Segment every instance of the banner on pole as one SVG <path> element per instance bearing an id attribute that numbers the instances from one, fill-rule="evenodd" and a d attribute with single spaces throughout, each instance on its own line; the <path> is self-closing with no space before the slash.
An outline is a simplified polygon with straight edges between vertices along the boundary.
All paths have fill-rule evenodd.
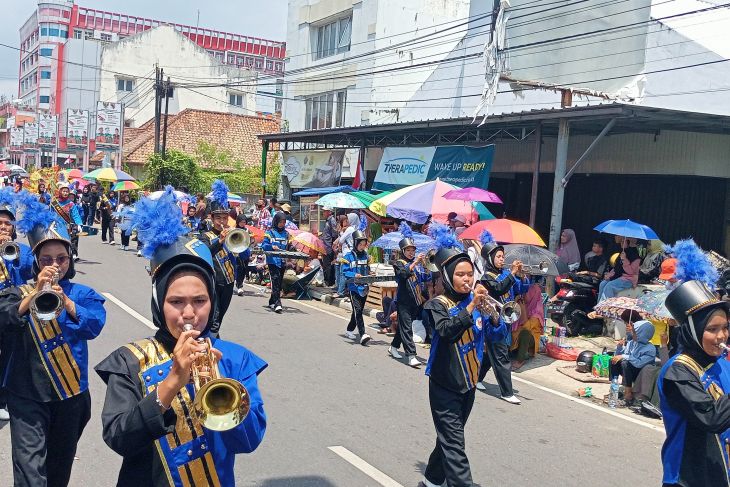
<path id="1" fill-rule="evenodd" d="M 330 151 L 283 151 L 284 164 L 282 170 L 282 174 L 287 177 L 291 188 L 316 188 L 334 186 L 338 185 L 342 174 L 342 169 L 345 150 L 334 150 Z"/>
<path id="2" fill-rule="evenodd" d="M 122 110 L 122 105 L 118 103 L 104 102 L 100 101 L 97 103 L 96 126 L 96 133 L 95 140 L 97 149 L 107 149 L 118 150 L 120 143 L 120 136 L 122 128 L 121 118 Z"/>
<path id="3" fill-rule="evenodd" d="M 39 148 L 38 143 L 39 125 L 36 121 L 32 123 L 25 123 L 23 129 L 24 133 L 23 140 L 23 147 L 24 151 L 29 152 L 36 152 Z"/>
<path id="4" fill-rule="evenodd" d="M 57 135 L 57 115 L 47 115 L 41 114 L 39 117 L 39 123 L 38 143 L 39 147 L 46 149 L 51 149 L 56 147 Z"/>
<path id="5" fill-rule="evenodd" d="M 66 137 L 66 147 L 69 149 L 85 149 L 88 143 L 89 121 L 89 114 L 88 110 L 69 109 L 67 112 Z"/>
<path id="6" fill-rule="evenodd" d="M 483 147 L 451 146 L 433 147 L 389 147 L 384 150 L 375 179 L 373 188 L 379 190 L 392 190 L 415 184 L 432 181 L 438 178 L 443 181 L 461 187 L 472 187 L 487 188 L 493 161 L 495 146 L 491 145 Z"/>
<path id="7" fill-rule="evenodd" d="M 10 129 L 10 150 L 13 152 L 22 152 L 23 148 L 24 136 L 24 127 L 14 127 Z"/>

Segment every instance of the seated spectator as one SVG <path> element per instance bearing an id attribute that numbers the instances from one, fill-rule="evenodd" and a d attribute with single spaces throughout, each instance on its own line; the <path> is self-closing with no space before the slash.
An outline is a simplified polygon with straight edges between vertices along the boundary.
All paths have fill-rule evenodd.
<path id="1" fill-rule="evenodd" d="M 556 254 L 561 262 L 565 263 L 571 271 L 579 268 L 581 262 L 580 253 L 574 230 L 570 229 L 564 229 L 561 233 L 560 240 L 560 244 Z"/>
<path id="2" fill-rule="evenodd" d="M 630 406 L 633 402 L 633 385 L 641 370 L 648 365 L 653 365 L 655 361 L 657 352 L 655 346 L 648 342 L 654 333 L 654 327 L 649 321 L 641 320 L 634 323 L 627 321 L 627 336 L 631 336 L 624 346 L 620 343 L 610 364 L 610 375 L 612 379 L 621 375 L 624 388 L 624 406 Z"/>
<path id="3" fill-rule="evenodd" d="M 607 257 L 605 253 L 607 244 L 603 237 L 596 237 L 593 242 L 591 251 L 585 254 L 584 259 L 584 269 L 578 274 L 588 275 L 602 279 L 607 267 Z"/>
<path id="4" fill-rule="evenodd" d="M 517 370 L 521 368 L 527 360 L 534 356 L 539 351 L 540 337 L 543 333 L 544 321 L 544 311 L 541 288 L 538 284 L 532 284 L 529 288 L 524 298 L 524 306 L 519 321 L 512 325 L 512 343 L 510 351 L 517 351 L 516 360 L 512 362 L 512 369 Z"/>
<path id="5" fill-rule="evenodd" d="M 640 259 L 636 247 L 627 246 L 621 253 L 619 261 L 616 264 L 616 268 L 609 272 L 599 286 L 599 293 L 598 304 L 605 299 L 615 297 L 619 291 L 637 286 L 640 263 Z"/>
<path id="6" fill-rule="evenodd" d="M 658 348 L 660 362 L 647 365 L 641 369 L 634 382 L 632 390 L 637 402 L 648 401 L 653 404 L 656 408 L 659 408 L 659 392 L 657 386 L 657 381 L 660 370 L 670 357 L 669 346 L 669 334 L 665 333 L 660 335 L 661 344 Z"/>
<path id="7" fill-rule="evenodd" d="M 652 240 L 647 243 L 646 250 L 646 255 L 642 260 L 640 267 L 639 282 L 644 283 L 649 283 L 658 278 L 661 272 L 663 261 L 667 259 L 667 256 L 664 250 L 664 244 L 658 240 Z"/>
<path id="8" fill-rule="evenodd" d="M 466 222 L 466 218 L 461 215 L 457 215 L 453 218 L 452 222 L 454 230 L 454 234 L 458 237 L 465 231 L 467 227 Z"/>
<path id="9" fill-rule="evenodd" d="M 309 261 L 300 260 L 290 261 L 285 272 L 282 283 L 282 290 L 285 297 L 291 297 L 297 294 L 292 289 L 293 285 L 300 279 L 310 272 L 317 268 L 321 270 L 315 276 L 311 283 L 312 285 L 317 286 L 322 285 L 323 281 L 323 273 L 321 269 L 321 263 L 318 258 L 319 254 L 315 249 L 308 252 L 311 258 Z"/>
<path id="10" fill-rule="evenodd" d="M 394 336 L 397 329 L 397 299 L 386 296 L 382 298 L 383 311 L 375 314 L 381 327 L 378 333 L 385 334 L 389 336 Z"/>

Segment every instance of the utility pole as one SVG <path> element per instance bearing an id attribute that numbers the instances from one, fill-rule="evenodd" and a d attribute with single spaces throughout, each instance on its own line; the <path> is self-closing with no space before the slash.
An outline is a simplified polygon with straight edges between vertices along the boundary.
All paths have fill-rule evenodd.
<path id="1" fill-rule="evenodd" d="M 155 69 L 155 84 L 154 88 L 155 98 L 155 132 L 154 137 L 155 139 L 154 150 L 155 155 L 160 152 L 160 133 L 161 111 L 161 94 L 162 90 L 161 83 L 163 72 L 156 64 Z"/>
<path id="2" fill-rule="evenodd" d="M 170 77 L 168 77 L 164 84 L 165 107 L 164 122 L 163 132 L 162 139 L 162 147 L 161 152 L 163 160 L 166 156 L 166 144 L 167 138 L 168 118 L 168 114 L 170 93 L 171 85 L 170 81 Z"/>

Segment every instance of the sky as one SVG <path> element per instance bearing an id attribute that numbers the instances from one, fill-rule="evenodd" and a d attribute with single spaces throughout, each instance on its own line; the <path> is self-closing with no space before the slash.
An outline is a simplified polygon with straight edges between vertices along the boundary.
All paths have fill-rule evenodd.
<path id="1" fill-rule="evenodd" d="M 198 10 L 200 10 L 199 26 L 208 28 L 280 41 L 286 41 L 287 0 L 214 0 L 205 2 L 189 0 L 76 0 L 80 6 L 174 22 L 196 26 Z M 18 47 L 20 42 L 18 30 L 37 7 L 37 0 L 4 0 L 3 5 L 3 27 L 0 31 L 0 43 Z M 17 95 L 19 54 L 17 50 L 0 46 L 0 94 L 8 95 L 13 100 Z"/>

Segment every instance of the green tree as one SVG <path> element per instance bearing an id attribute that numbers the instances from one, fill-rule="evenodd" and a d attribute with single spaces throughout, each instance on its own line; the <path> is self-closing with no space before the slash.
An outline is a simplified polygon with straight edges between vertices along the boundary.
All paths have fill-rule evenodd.
<path id="1" fill-rule="evenodd" d="M 200 168 L 193 157 L 180 151 L 172 150 L 168 150 L 164 160 L 160 154 L 153 154 L 148 160 L 146 167 L 146 177 L 143 183 L 144 188 L 150 190 L 155 190 L 160 189 L 169 184 L 176 188 L 187 188 L 191 192 L 201 191 L 205 190 L 204 178 Z"/>

